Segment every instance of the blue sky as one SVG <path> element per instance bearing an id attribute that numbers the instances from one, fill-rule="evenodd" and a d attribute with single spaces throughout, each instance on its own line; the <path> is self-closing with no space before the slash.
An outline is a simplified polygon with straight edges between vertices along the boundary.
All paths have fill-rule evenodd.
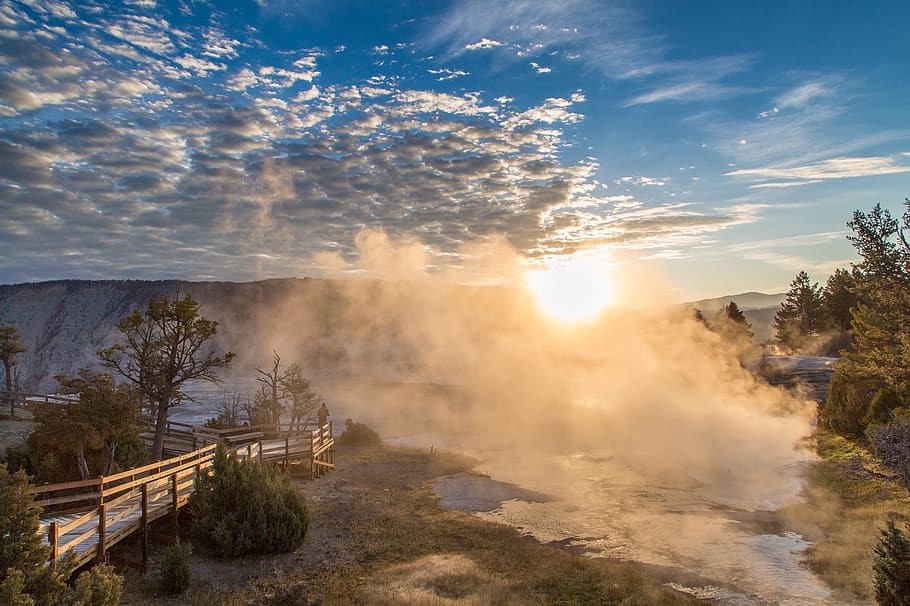
<path id="1" fill-rule="evenodd" d="M 0 283 L 67 278 L 164 278 L 250 280 L 270 277 L 369 273 L 361 258 L 372 246 L 442 276 L 461 267 L 470 276 L 475 251 L 506 242 L 527 267 L 553 265 L 580 255 L 612 266 L 657 268 L 685 299 L 751 290 L 781 291 L 801 268 L 822 282 L 833 269 L 854 260 L 844 227 L 852 212 L 878 202 L 898 212 L 910 188 L 910 4 L 904 2 L 683 2 L 523 1 L 389 2 L 318 1 L 73 3 L 34 0 L 0 5 Z"/>

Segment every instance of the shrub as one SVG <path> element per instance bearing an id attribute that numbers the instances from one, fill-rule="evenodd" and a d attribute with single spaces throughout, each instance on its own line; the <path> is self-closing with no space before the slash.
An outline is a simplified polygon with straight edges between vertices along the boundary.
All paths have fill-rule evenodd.
<path id="1" fill-rule="evenodd" d="M 346 419 L 344 432 L 338 437 L 338 444 L 346 446 L 375 446 L 380 444 L 381 440 L 377 432 L 365 424 L 360 423 L 356 423 L 351 419 Z"/>
<path id="2" fill-rule="evenodd" d="M 904 409 L 898 409 L 892 413 L 892 420 L 886 424 L 874 425 L 867 430 L 867 434 L 872 452 L 890 470 L 898 474 L 900 481 L 906 488 L 910 489 L 910 417 Z"/>
<path id="3" fill-rule="evenodd" d="M 251 553 L 273 553 L 293 551 L 304 542 L 309 522 L 309 514 L 304 499 L 294 488 L 285 472 L 268 463 L 253 461 L 239 461 L 235 455 L 228 453 L 219 445 L 214 458 L 212 475 L 202 481 L 199 488 L 191 497 L 191 505 L 196 516 L 194 532 L 201 542 L 223 557 L 234 557 Z"/>
<path id="4" fill-rule="evenodd" d="M 105 565 L 99 565 L 79 575 L 74 585 L 75 603 L 81 606 L 117 606 L 120 602 L 122 583 L 122 577 L 117 574 L 111 566 Z"/>
<path id="5" fill-rule="evenodd" d="M 38 534 L 39 522 L 39 510 L 32 507 L 33 497 L 28 493 L 29 483 L 26 475 L 22 470 L 10 474 L 6 464 L 0 464 L 0 537 L 4 539 L 0 543 L 0 604 L 9 604 L 17 606 L 56 606 L 60 604 L 81 604 L 85 606 L 105 606 L 119 602 L 120 578 L 108 568 L 83 574 L 77 581 L 75 589 L 68 587 L 66 581 L 75 569 L 72 559 L 68 557 L 62 558 L 55 567 L 46 565 L 49 555 L 49 549 Z"/>
<path id="6" fill-rule="evenodd" d="M 191 582 L 191 575 L 189 562 L 190 550 L 188 546 L 183 545 L 178 541 L 167 549 L 159 567 L 159 579 L 161 588 L 164 592 L 172 594 L 182 594 L 189 589 Z"/>
<path id="7" fill-rule="evenodd" d="M 827 401 L 819 410 L 819 424 L 824 428 L 847 437 L 858 437 L 866 427 L 865 418 L 875 391 L 873 387 L 866 381 L 850 377 L 837 367 L 831 381 Z"/>
<path id="8" fill-rule="evenodd" d="M 885 528 L 881 532 L 881 538 L 874 549 L 875 557 L 873 568 L 875 576 L 875 594 L 876 600 L 880 606 L 910 606 L 910 541 L 905 533 L 895 525 L 894 521 L 889 519 Z"/>

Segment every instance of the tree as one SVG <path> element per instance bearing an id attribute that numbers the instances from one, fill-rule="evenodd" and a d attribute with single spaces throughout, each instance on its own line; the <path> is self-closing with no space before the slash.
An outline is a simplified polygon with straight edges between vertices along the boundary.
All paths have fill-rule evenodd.
<path id="1" fill-rule="evenodd" d="M 217 323 L 199 315 L 200 305 L 189 295 L 182 299 L 178 296 L 173 300 L 163 297 L 150 299 L 144 313 L 137 309 L 120 321 L 118 326 L 125 341 L 97 353 L 103 362 L 136 386 L 142 397 L 156 407 L 156 426 L 152 454 L 153 460 L 162 460 L 167 420 L 170 408 L 186 397 L 181 388 L 190 380 L 205 380 L 217 383 L 221 380 L 215 371 L 230 365 L 236 355 L 230 352 L 217 356 L 209 340 L 217 333 Z"/>
<path id="2" fill-rule="evenodd" d="M 827 400 L 819 409 L 819 425 L 826 429 L 848 437 L 855 437 L 861 435 L 865 428 L 865 420 L 872 400 L 879 386 L 868 380 L 856 379 L 847 375 L 844 371 L 842 364 L 838 363 L 831 381 Z"/>
<path id="3" fill-rule="evenodd" d="M 889 519 L 886 523 L 886 528 L 882 530 L 880 539 L 874 550 L 874 560 L 873 567 L 875 579 L 875 594 L 876 600 L 880 606 L 910 606 L 910 541 L 904 531 L 897 527 L 893 519 Z"/>
<path id="4" fill-rule="evenodd" d="M 807 273 L 801 270 L 790 285 L 786 300 L 782 303 L 775 316 L 773 325 L 775 329 L 778 342 L 789 349 L 798 350 L 806 337 L 817 334 L 821 309 L 821 293 L 817 283 L 812 284 Z"/>
<path id="5" fill-rule="evenodd" d="M 78 395 L 78 400 L 67 403 L 54 402 L 36 403 L 33 407 L 35 429 L 29 440 L 30 446 L 42 452 L 54 452 L 75 460 L 80 477 L 84 480 L 96 475 L 91 473 L 87 454 L 101 450 L 101 462 L 97 471 L 102 475 L 111 474 L 119 445 L 136 431 L 136 419 L 138 411 L 138 399 L 134 389 L 124 385 L 118 386 L 110 374 L 96 374 L 84 369 L 75 377 L 57 376 L 61 392 Z M 92 458 L 97 461 L 96 453 Z"/>
<path id="6" fill-rule="evenodd" d="M 95 442 L 100 444 L 103 455 L 102 475 L 109 475 L 113 468 L 118 448 L 121 442 L 130 432 L 135 430 L 139 408 L 138 395 L 135 389 L 127 385 L 117 385 L 111 374 L 98 374 L 82 369 L 77 377 L 57 376 L 63 393 L 78 394 L 79 400 L 76 405 L 77 413 L 88 427 L 88 433 Z M 73 403 L 66 407 L 74 407 Z"/>
<path id="7" fill-rule="evenodd" d="M 5 373 L 5 390 L 9 399 L 11 417 L 15 417 L 15 400 L 12 396 L 13 386 L 13 375 L 12 368 L 17 364 L 16 355 L 28 351 L 22 344 L 18 329 L 13 325 L 2 325 L 0 328 L 0 361 L 2 361 Z"/>
<path id="8" fill-rule="evenodd" d="M 852 312 L 852 325 L 854 333 L 854 345 L 852 351 L 845 352 L 841 362 L 844 372 L 857 379 L 873 380 L 891 387 L 904 402 L 910 398 L 910 245 L 907 241 L 907 234 L 910 229 L 910 200 L 905 200 L 906 210 L 900 223 L 892 217 L 889 211 L 876 204 L 868 214 L 856 210 L 848 225 L 854 232 L 849 238 L 863 260 L 853 266 L 858 301 Z"/>
<path id="9" fill-rule="evenodd" d="M 825 326 L 843 332 L 850 330 L 852 317 L 851 312 L 856 305 L 858 301 L 855 289 L 856 283 L 851 273 L 842 268 L 837 268 L 827 281 L 821 294 L 822 306 L 822 314 Z"/>
<path id="10" fill-rule="evenodd" d="M 310 380 L 304 376 L 301 364 L 295 363 L 290 367 L 281 380 L 283 395 L 290 400 L 290 418 L 289 434 L 296 420 L 299 431 L 301 421 L 305 424 L 314 418 L 319 402 L 317 393 L 312 390 Z"/>
<path id="11" fill-rule="evenodd" d="M 747 320 L 743 313 L 735 302 L 731 301 L 719 311 L 714 323 L 715 330 L 730 341 L 746 344 L 750 342 L 753 336 L 751 324 Z"/>
<path id="12" fill-rule="evenodd" d="M 225 557 L 237 557 L 245 554 L 291 552 L 302 544 L 308 530 L 309 514 L 304 498 L 291 483 L 288 474 L 276 466 L 266 462 L 249 460 L 240 461 L 234 453 L 229 453 L 219 444 L 214 456 L 211 475 L 202 479 L 198 488 L 189 498 L 195 517 L 193 531 L 200 542 L 215 550 L 218 555 Z"/>
<path id="13" fill-rule="evenodd" d="M 0 603 L 12 606 L 31 606 L 86 605 L 111 606 L 119 603 L 121 579 L 111 568 L 102 566 L 81 574 L 77 579 L 74 588 L 70 588 L 66 582 L 76 568 L 68 558 L 61 559 L 55 567 L 46 565 L 50 556 L 50 548 L 44 544 L 39 533 L 39 509 L 34 506 L 27 475 L 22 471 L 10 473 L 5 464 L 0 464 L 0 537 L 4 539 L 0 543 Z"/>
<path id="14" fill-rule="evenodd" d="M 6 579 L 9 569 L 17 567 L 23 569 L 41 566 L 46 562 L 49 556 L 49 550 L 38 534 L 39 522 L 39 510 L 33 507 L 33 497 L 28 492 L 30 488 L 27 475 L 21 470 L 14 473 L 9 472 L 6 463 L 1 463 L 0 468 L 0 535 L 3 539 L 0 543 L 0 582 Z"/>
<path id="15" fill-rule="evenodd" d="M 255 369 L 260 376 L 256 377 L 256 381 L 261 383 L 260 390 L 256 395 L 256 405 L 260 413 L 264 414 L 266 424 L 275 425 L 279 423 L 282 406 L 280 401 L 281 395 L 281 385 L 287 374 L 280 371 L 281 358 L 277 352 L 273 351 L 273 365 L 268 371 L 258 367 Z"/>

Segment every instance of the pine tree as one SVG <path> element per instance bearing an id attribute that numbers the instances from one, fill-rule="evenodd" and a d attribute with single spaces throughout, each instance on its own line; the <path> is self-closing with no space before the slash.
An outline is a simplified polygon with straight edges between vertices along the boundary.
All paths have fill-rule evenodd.
<path id="1" fill-rule="evenodd" d="M 39 526 L 39 509 L 32 508 L 33 498 L 29 493 L 29 481 L 24 471 L 9 472 L 5 463 L 0 465 L 0 535 L 3 539 L 0 543 L 0 582 L 6 578 L 8 569 L 16 567 L 25 570 L 43 565 L 49 557 L 49 550 L 42 542 L 41 537 L 37 534 Z"/>
<path id="2" fill-rule="evenodd" d="M 843 332 L 850 330 L 852 317 L 851 311 L 856 305 L 858 301 L 855 281 L 851 273 L 844 269 L 838 267 L 827 281 L 822 293 L 822 313 L 825 326 Z"/>
<path id="3" fill-rule="evenodd" d="M 753 336 L 752 327 L 735 301 L 731 301 L 721 309 L 715 320 L 714 326 L 715 330 L 729 340 L 746 343 L 750 342 Z"/>
<path id="4" fill-rule="evenodd" d="M 800 271 L 790 285 L 786 300 L 782 303 L 775 316 L 773 325 L 775 329 L 777 342 L 791 350 L 799 350 L 806 338 L 817 334 L 820 325 L 821 305 L 821 292 L 817 283 L 812 284 L 806 272 Z"/>
<path id="5" fill-rule="evenodd" d="M 882 530 L 880 539 L 874 550 L 875 597 L 880 606 L 910 606 L 910 541 L 905 533 L 899 529 L 893 520 L 889 519 L 886 524 L 886 528 Z"/>
<path id="6" fill-rule="evenodd" d="M 852 325 L 854 332 L 854 350 L 844 354 L 841 362 L 844 372 L 857 379 L 874 380 L 890 387 L 904 400 L 910 399 L 910 245 L 906 239 L 910 229 L 910 200 L 906 200 L 907 209 L 900 223 L 892 217 L 889 211 L 876 204 L 868 214 L 856 210 L 852 221 L 847 223 L 854 233 L 849 237 L 863 261 L 853 266 L 858 302 L 852 313 Z"/>

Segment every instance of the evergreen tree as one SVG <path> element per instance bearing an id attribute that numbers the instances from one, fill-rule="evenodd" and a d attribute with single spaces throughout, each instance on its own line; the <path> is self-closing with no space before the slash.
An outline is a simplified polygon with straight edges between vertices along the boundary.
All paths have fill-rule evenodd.
<path id="1" fill-rule="evenodd" d="M 845 352 L 841 364 L 845 372 L 855 379 L 876 380 L 893 389 L 903 401 L 910 399 L 910 246 L 906 237 L 910 228 L 910 199 L 900 224 L 891 215 L 889 211 L 876 204 L 868 214 L 856 210 L 849 227 L 854 231 L 850 238 L 862 260 L 853 267 L 859 301 L 853 310 L 854 351 Z"/>
<path id="2" fill-rule="evenodd" d="M 0 535 L 3 539 L 0 543 L 0 581 L 6 580 L 9 568 L 18 568 L 25 570 L 44 565 L 49 556 L 49 548 L 42 543 L 41 537 L 37 534 L 39 526 L 39 510 L 32 507 L 34 499 L 29 493 L 29 481 L 24 471 L 9 473 L 6 463 L 1 463 L 0 468 Z"/>
<path id="3" fill-rule="evenodd" d="M 174 300 L 163 297 L 150 299 L 144 313 L 136 309 L 121 320 L 118 326 L 122 334 L 123 341 L 109 348 L 99 351 L 98 355 L 105 364 L 134 384 L 142 396 L 156 407 L 156 428 L 152 454 L 155 461 L 163 458 L 165 432 L 170 408 L 185 398 L 181 388 L 187 381 L 196 380 L 221 382 L 216 370 L 230 365 L 235 355 L 231 351 L 219 356 L 213 351 L 210 340 L 217 332 L 217 322 L 199 316 L 199 304 L 190 296 L 180 299 L 178 295 Z"/>
<path id="4" fill-rule="evenodd" d="M 875 594 L 876 600 L 880 606 L 910 606 L 910 541 L 905 533 L 895 524 L 894 520 L 889 519 L 886 524 L 886 528 L 882 530 L 879 542 L 874 549 L 874 562 L 873 567 L 875 579 Z"/>
<path id="5" fill-rule="evenodd" d="M 200 542 L 214 549 L 219 556 L 234 557 L 254 553 L 275 553 L 292 551 L 303 543 L 308 529 L 309 515 L 303 496 L 294 488 L 286 472 L 271 463 L 250 460 L 242 461 L 219 445 L 213 460 L 212 475 L 202 481 L 198 489 L 190 496 L 190 504 L 195 515 L 194 532 Z"/>
<path id="6" fill-rule="evenodd" d="M 851 311 L 856 305 L 858 301 L 855 289 L 856 285 L 853 276 L 846 269 L 839 268 L 829 277 L 822 293 L 822 313 L 825 325 L 831 329 L 845 332 L 851 329 Z"/>
<path id="7" fill-rule="evenodd" d="M 828 400 L 819 408 L 819 426 L 844 436 L 855 437 L 861 435 L 866 426 L 866 420 L 872 399 L 878 388 L 876 384 L 867 380 L 858 380 L 845 374 L 841 364 L 838 364 L 829 386 Z"/>
<path id="8" fill-rule="evenodd" d="M 739 307 L 734 301 L 731 301 L 721 309 L 715 320 L 714 326 L 715 330 L 729 340 L 746 343 L 750 342 L 753 336 L 752 327 Z"/>
<path id="9" fill-rule="evenodd" d="M 821 292 L 817 283 L 811 283 L 807 272 L 800 271 L 790 285 L 786 300 L 782 303 L 775 316 L 773 325 L 775 329 L 777 342 L 791 350 L 800 349 L 806 337 L 816 335 L 819 328 L 821 311 Z"/>
<path id="10" fill-rule="evenodd" d="M 305 424 L 315 418 L 315 413 L 319 405 L 319 396 L 312 388 L 309 378 L 305 377 L 299 362 L 291 365 L 281 380 L 281 385 L 284 397 L 290 400 L 289 407 L 291 427 L 296 422 L 299 428 L 301 423 Z"/>

